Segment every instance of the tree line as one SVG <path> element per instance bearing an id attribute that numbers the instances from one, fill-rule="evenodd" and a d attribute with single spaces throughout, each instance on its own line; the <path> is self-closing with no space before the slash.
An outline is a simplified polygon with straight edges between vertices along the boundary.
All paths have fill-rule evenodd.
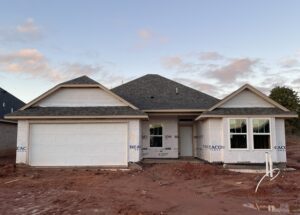
<path id="1" fill-rule="evenodd" d="M 296 134 L 300 134 L 300 117 L 299 119 L 300 111 L 300 100 L 299 96 L 297 92 L 291 88 L 284 86 L 275 86 L 271 91 L 269 97 L 280 104 L 292 111 L 298 114 L 298 118 L 295 118 L 286 120 L 286 129 L 287 133 Z"/>

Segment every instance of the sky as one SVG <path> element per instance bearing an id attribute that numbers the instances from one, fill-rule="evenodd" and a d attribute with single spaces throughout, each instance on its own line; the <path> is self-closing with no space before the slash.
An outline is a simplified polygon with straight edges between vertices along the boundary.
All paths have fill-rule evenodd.
<path id="1" fill-rule="evenodd" d="M 288 86 L 300 92 L 300 0 L 205 0 L 154 0 L 150 1 L 138 0 L 107 1 L 97 0 L 52 0 L 0 1 L 0 86 L 27 103 L 57 84 L 86 74 L 110 89 L 146 74 L 159 74 L 166 77 L 221 99 L 247 82 L 267 94 L 274 86 Z"/>

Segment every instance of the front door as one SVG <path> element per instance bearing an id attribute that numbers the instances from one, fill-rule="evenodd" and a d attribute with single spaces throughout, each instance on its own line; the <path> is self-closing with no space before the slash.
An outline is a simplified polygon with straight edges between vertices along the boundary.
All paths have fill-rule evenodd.
<path id="1" fill-rule="evenodd" d="M 193 146 L 192 139 L 193 131 L 192 126 L 180 126 L 179 129 L 179 134 L 180 152 L 180 156 L 193 156 Z"/>

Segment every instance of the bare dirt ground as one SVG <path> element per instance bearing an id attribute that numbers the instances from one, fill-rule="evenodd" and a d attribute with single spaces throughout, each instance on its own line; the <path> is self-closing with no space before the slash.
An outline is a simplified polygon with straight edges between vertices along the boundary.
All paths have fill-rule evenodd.
<path id="1" fill-rule="evenodd" d="M 288 136 L 287 139 L 287 161 L 289 166 L 291 167 L 298 168 L 300 171 L 300 137 L 298 136 Z"/>
<path id="2" fill-rule="evenodd" d="M 0 214 L 126 214 L 130 215 L 167 214 L 248 214 L 266 213 L 268 209 L 273 212 L 292 213 L 300 214 L 300 169 L 290 172 L 283 172 L 274 182 L 265 181 L 261 186 L 258 193 L 254 193 L 255 186 L 263 174 L 243 174 L 230 172 L 219 166 L 204 164 L 179 163 L 173 164 L 148 164 L 143 166 L 143 170 L 119 171 L 105 171 L 98 169 L 51 169 L 15 168 L 12 159 L 2 159 L 0 166 Z M 300 143 L 299 139 L 293 137 L 289 139 L 288 148 L 289 161 L 293 167 L 300 167 L 299 157 Z"/>

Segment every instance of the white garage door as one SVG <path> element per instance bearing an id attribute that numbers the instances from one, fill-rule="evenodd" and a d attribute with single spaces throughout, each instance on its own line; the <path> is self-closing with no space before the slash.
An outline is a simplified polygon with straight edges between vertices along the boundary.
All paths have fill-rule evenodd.
<path id="1" fill-rule="evenodd" d="M 29 156 L 29 164 L 33 166 L 100 166 L 127 165 L 127 123 L 98 123 L 96 124 L 30 124 L 30 131 Z"/>

